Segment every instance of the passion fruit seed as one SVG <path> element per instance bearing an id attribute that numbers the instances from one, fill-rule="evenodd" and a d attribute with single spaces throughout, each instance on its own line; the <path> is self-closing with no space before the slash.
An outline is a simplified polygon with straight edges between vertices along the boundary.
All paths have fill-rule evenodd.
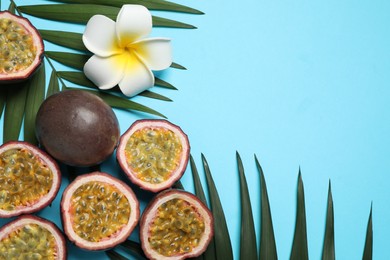
<path id="1" fill-rule="evenodd" d="M 37 201 L 42 197 L 48 194 L 53 184 L 53 172 L 36 156 L 34 156 L 28 149 L 23 148 L 19 149 L 10 149 L 0 154 L 0 209 L 11 211 L 20 206 L 27 206 L 32 204 Z"/>
<path id="2" fill-rule="evenodd" d="M 191 252 L 193 248 L 197 247 L 200 240 L 205 230 L 204 219 L 199 215 L 194 207 L 184 200 L 175 198 L 164 203 L 159 206 L 157 214 L 150 228 L 149 236 L 148 240 L 152 248 L 162 255 L 170 257 L 169 256 Z"/>
<path id="3" fill-rule="evenodd" d="M 0 18 L 0 74 L 16 72 L 23 70 L 30 66 L 33 62 L 36 56 L 37 50 L 33 43 L 33 39 L 32 35 L 28 33 L 28 31 L 16 22 L 11 19 L 5 18 Z"/>
<path id="4" fill-rule="evenodd" d="M 138 173 L 138 178 L 145 182 L 157 184 L 167 180 L 172 172 L 178 167 L 181 154 L 182 154 L 182 146 L 179 137 L 171 130 L 159 127 L 153 128 L 144 128 L 136 131 L 129 139 L 126 145 L 125 154 L 128 164 L 134 171 Z"/>
<path id="5" fill-rule="evenodd" d="M 77 235 L 86 240 L 92 242 L 98 242 L 114 234 L 115 233 L 128 223 L 131 209 L 128 199 L 115 187 L 106 183 L 93 181 L 84 184 L 77 188 L 75 192 L 72 195 L 70 208 L 74 211 L 73 220 L 73 228 Z"/>
<path id="6" fill-rule="evenodd" d="M 56 243 L 54 236 L 46 229 L 36 224 L 27 224 L 12 232 L 5 238 L 0 241 L 0 259 L 49 259 L 47 260 L 56 259 L 57 254 Z"/>

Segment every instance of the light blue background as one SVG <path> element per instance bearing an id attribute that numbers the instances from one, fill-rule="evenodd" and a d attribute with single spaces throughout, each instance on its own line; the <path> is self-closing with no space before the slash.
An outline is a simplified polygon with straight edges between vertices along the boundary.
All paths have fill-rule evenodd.
<path id="1" fill-rule="evenodd" d="M 374 259 L 390 259 L 388 244 L 390 232 L 390 175 L 390 122 L 390 29 L 390 2 L 385 0 L 347 0 L 311 1 L 305 0 L 269 1 L 251 0 L 233 1 L 229 0 L 197 1 L 183 0 L 178 2 L 202 10 L 206 15 L 194 15 L 157 12 L 153 13 L 169 18 L 177 19 L 198 26 L 197 30 L 185 30 L 158 28 L 153 31 L 153 35 L 173 38 L 174 60 L 189 69 L 184 71 L 170 69 L 162 74 L 163 78 L 178 87 L 179 91 L 165 90 L 157 87 L 155 91 L 174 99 L 172 103 L 138 97 L 133 99 L 154 108 L 168 116 L 169 120 L 181 126 L 189 136 L 193 155 L 200 171 L 201 167 L 200 153 L 204 153 L 210 165 L 226 214 L 236 260 L 239 254 L 239 189 L 235 152 L 239 151 L 242 157 L 250 190 L 255 220 L 259 219 L 259 180 L 253 157 L 255 153 L 262 164 L 267 182 L 279 258 L 288 259 L 291 249 L 295 220 L 297 172 L 300 166 L 305 187 L 309 252 L 310 259 L 320 259 L 324 232 L 328 181 L 331 179 L 335 211 L 336 258 L 341 259 L 361 259 L 370 206 L 373 202 L 374 248 Z M 52 29 L 82 31 L 83 27 L 49 22 L 32 18 L 33 23 L 40 29 Z M 123 133 L 134 120 L 148 116 L 117 111 Z M 104 253 L 87 253 L 70 246 L 70 259 L 90 258 L 105 259 Z M 44 209 L 39 215 L 49 218 L 59 224 L 59 195 L 51 208 Z M 121 176 L 113 158 L 102 167 L 105 171 Z M 181 180 L 188 191 L 193 189 L 189 168 Z M 41 1 L 15 0 L 18 5 L 47 2 Z M 57 46 L 46 44 L 46 50 L 61 50 Z M 2 10 L 8 6 L 8 1 L 2 1 Z M 255 229 L 259 234 L 259 225 L 257 220 Z M 68 183 L 64 179 L 63 188 Z"/>

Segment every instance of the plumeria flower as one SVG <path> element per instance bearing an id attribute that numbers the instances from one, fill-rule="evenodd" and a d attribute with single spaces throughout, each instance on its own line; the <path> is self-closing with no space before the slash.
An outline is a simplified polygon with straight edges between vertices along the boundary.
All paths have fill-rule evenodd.
<path id="1" fill-rule="evenodd" d="M 101 15 L 94 15 L 88 22 L 83 37 L 83 41 L 86 48 L 94 54 L 86 63 L 84 67 L 84 72 L 86 76 L 102 90 L 110 89 L 117 85 L 126 96 L 133 96 L 141 92 L 154 85 L 154 76 L 151 70 L 162 70 L 168 68 L 172 62 L 172 53 L 170 39 L 164 38 L 146 38 L 150 33 L 152 29 L 152 17 L 148 9 L 140 5 L 123 5 L 117 17 L 116 22 L 105 16 Z"/>

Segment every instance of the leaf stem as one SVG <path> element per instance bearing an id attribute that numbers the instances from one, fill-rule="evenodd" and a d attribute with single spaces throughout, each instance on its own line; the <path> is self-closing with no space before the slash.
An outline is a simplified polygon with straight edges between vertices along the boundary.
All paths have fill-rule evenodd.
<path id="1" fill-rule="evenodd" d="M 51 60 L 46 54 L 45 52 L 44 54 L 43 54 L 45 58 L 48 62 L 48 63 L 52 69 L 55 73 L 57 77 L 62 84 L 61 90 L 65 85 L 66 87 L 66 85 L 62 78 L 60 77 L 58 72 L 51 61 Z"/>
<path id="2" fill-rule="evenodd" d="M 13 1 L 15 0 L 10 0 L 10 1 L 14 6 L 19 16 L 23 17 L 23 15 L 19 9 L 19 8 L 15 2 Z"/>

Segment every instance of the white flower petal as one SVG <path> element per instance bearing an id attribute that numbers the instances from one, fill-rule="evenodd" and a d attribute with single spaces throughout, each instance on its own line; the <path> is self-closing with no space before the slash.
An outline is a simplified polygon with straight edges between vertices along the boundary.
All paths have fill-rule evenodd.
<path id="1" fill-rule="evenodd" d="M 119 55 L 114 55 L 107 58 L 103 58 L 96 55 L 92 56 L 86 63 L 84 66 L 84 72 L 86 76 L 90 80 L 101 89 L 108 89 L 112 88 L 118 84 L 122 79 L 124 74 L 126 62 L 125 64 L 123 60 L 127 58 L 123 56 L 122 58 L 123 54 L 117 54 Z"/>
<path id="2" fill-rule="evenodd" d="M 131 46 L 137 53 L 142 59 L 147 66 L 152 70 L 162 70 L 167 68 L 171 65 L 172 61 L 172 51 L 170 39 L 164 38 L 150 38 L 135 42 Z"/>
<path id="3" fill-rule="evenodd" d="M 121 49 L 118 48 L 118 43 L 117 43 L 115 22 L 107 17 L 102 15 L 95 15 L 91 17 L 87 24 L 82 38 L 83 42 L 87 49 L 97 55 L 103 57 L 107 57 L 114 54 L 121 52 Z"/>
<path id="4" fill-rule="evenodd" d="M 148 35 L 149 35 L 152 29 L 152 17 L 148 9 L 141 5 L 132 5 L 123 5 L 117 17 L 116 26 L 116 31 L 120 46 L 124 47 L 131 43 Z"/>
<path id="5" fill-rule="evenodd" d="M 133 96 L 153 86 L 154 84 L 154 75 L 146 65 L 134 54 L 129 54 L 129 60 L 128 65 L 125 71 L 122 80 L 118 83 L 119 87 L 123 93 L 127 96 Z"/>

